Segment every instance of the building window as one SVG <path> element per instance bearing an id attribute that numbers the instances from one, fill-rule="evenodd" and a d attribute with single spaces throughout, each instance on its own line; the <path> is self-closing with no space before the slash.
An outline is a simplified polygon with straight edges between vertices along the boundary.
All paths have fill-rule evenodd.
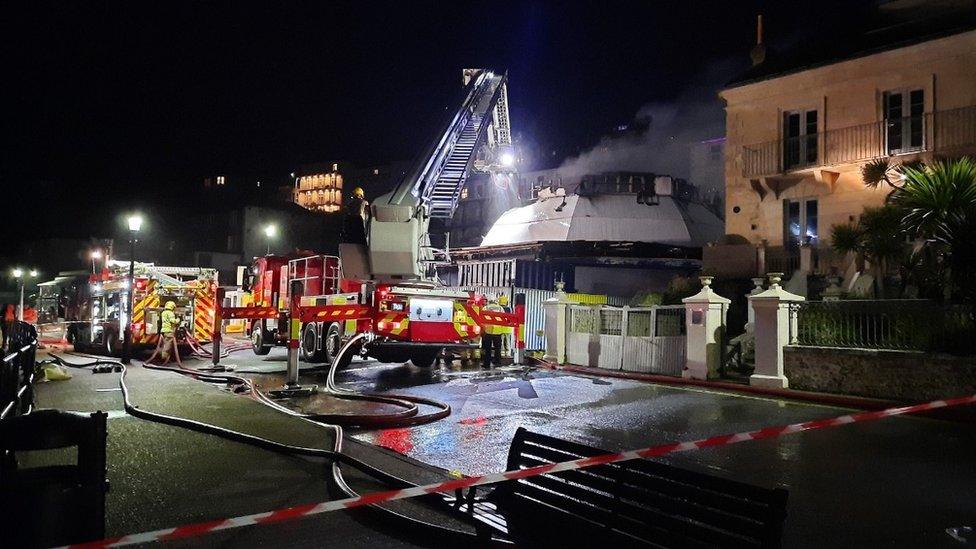
<path id="1" fill-rule="evenodd" d="M 818 115 L 817 110 L 806 110 L 804 111 L 788 111 L 784 113 L 783 166 L 784 170 L 815 164 L 818 158 L 818 137 L 817 133 Z"/>
<path id="2" fill-rule="evenodd" d="M 884 97 L 885 131 L 888 155 L 900 154 L 922 150 L 924 146 L 924 92 L 920 89 L 907 91 L 893 91 L 885 92 Z"/>
<path id="3" fill-rule="evenodd" d="M 785 199 L 784 204 L 784 245 L 787 249 L 796 250 L 802 243 L 807 242 L 813 245 L 818 245 L 818 203 L 816 199 Z"/>

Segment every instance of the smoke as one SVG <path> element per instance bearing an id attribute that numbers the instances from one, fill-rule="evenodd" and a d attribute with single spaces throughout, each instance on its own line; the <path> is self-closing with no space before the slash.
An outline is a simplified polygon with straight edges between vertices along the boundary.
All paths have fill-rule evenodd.
<path id="1" fill-rule="evenodd" d="M 692 146 L 704 140 L 725 135 L 725 115 L 722 102 L 717 93 L 740 69 L 741 63 L 729 60 L 710 65 L 695 82 L 689 83 L 674 100 L 667 102 L 652 102 L 641 107 L 630 124 L 617 128 L 613 135 L 604 136 L 597 145 L 575 157 L 567 158 L 557 170 L 563 180 L 574 180 L 584 175 L 609 171 L 639 171 L 670 175 L 681 178 L 689 178 L 689 159 Z"/>

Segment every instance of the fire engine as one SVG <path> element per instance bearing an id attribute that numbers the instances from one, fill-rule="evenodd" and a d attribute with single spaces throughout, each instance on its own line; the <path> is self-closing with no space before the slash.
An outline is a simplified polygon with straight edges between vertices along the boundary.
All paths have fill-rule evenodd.
<path id="1" fill-rule="evenodd" d="M 443 347 L 472 347 L 482 333 L 477 297 L 466 291 L 444 287 L 437 279 L 435 266 L 448 260 L 447 250 L 433 247 L 428 231 L 431 218 L 451 219 L 469 174 L 479 170 L 493 177 L 512 178 L 515 161 L 508 111 L 507 76 L 484 69 L 466 69 L 462 72 L 465 85 L 459 108 L 452 112 L 413 170 L 388 193 L 375 200 L 371 207 L 367 243 L 341 243 L 338 256 L 306 254 L 258 257 L 251 270 L 249 287 L 253 295 L 253 314 L 249 333 L 255 354 L 266 354 L 272 345 L 285 343 L 289 339 L 287 315 L 295 297 L 289 294 L 293 282 L 301 282 L 300 307 L 335 306 L 304 320 L 300 326 L 299 349 L 304 361 L 331 361 L 347 337 L 366 330 L 373 335 L 363 352 L 382 361 L 411 360 L 416 366 L 429 367 Z M 234 318 L 249 318 L 243 313 Z"/>
<path id="2" fill-rule="evenodd" d="M 217 285 L 217 273 L 214 269 L 190 267 L 157 266 L 151 263 L 135 263 L 132 314 L 128 311 L 129 295 L 129 263 L 124 261 L 110 261 L 105 269 L 89 278 L 91 299 L 90 312 L 91 323 L 86 333 L 80 333 L 75 342 L 76 347 L 101 349 L 114 356 L 121 351 L 124 333 L 123 328 L 131 319 L 133 347 L 154 347 L 158 340 L 158 325 L 165 302 L 175 301 L 177 317 L 182 317 L 187 336 L 201 342 L 212 341 L 213 335 L 215 296 Z"/>

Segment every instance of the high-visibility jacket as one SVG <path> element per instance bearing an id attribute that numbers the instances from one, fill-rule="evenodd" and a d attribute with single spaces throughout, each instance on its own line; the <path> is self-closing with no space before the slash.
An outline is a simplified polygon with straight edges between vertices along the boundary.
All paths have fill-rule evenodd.
<path id="1" fill-rule="evenodd" d="M 483 327 L 484 333 L 487 335 L 503 335 L 513 333 L 513 329 L 508 326 L 503 326 L 487 323 Z M 483 311 L 492 312 L 506 312 L 505 309 L 496 303 L 493 302 L 486 305 L 483 309 Z"/>
<path id="2" fill-rule="evenodd" d="M 174 333 L 178 325 L 178 321 L 175 314 L 172 310 L 166 309 L 162 312 L 161 319 L 161 333 L 168 334 Z"/>

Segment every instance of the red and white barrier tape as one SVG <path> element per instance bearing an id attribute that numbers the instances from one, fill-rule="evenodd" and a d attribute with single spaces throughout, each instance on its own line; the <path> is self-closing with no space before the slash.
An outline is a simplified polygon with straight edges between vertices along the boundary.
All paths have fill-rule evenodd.
<path id="1" fill-rule="evenodd" d="M 465 478 L 427 485 L 367 494 L 360 497 L 295 506 L 274 511 L 187 525 L 75 545 L 70 547 L 116 547 L 149 542 L 181 539 L 244 526 L 276 523 L 332 511 L 369 505 L 500 482 L 642 458 L 650 458 L 672 453 L 726 445 L 752 440 L 757 440 L 860 422 L 870 421 L 892 416 L 921 412 L 976 403 L 976 395 L 968 396 L 876 411 L 872 411 L 782 426 L 768 427 L 759 430 L 715 436 L 695 441 L 665 444 L 637 450 L 595 456 L 572 461 L 543 465 L 521 470 Z"/>

